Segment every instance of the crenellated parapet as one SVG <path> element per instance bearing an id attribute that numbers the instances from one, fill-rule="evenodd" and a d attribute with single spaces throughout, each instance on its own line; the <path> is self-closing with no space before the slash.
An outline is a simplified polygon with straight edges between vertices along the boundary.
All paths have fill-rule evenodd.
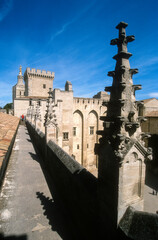
<path id="1" fill-rule="evenodd" d="M 97 105 L 95 106 L 99 105 L 102 105 L 103 100 L 102 99 L 88 98 L 84 98 L 74 97 L 73 99 L 73 103 L 76 104 L 83 105 L 87 104 L 85 105 Z"/>
<path id="2" fill-rule="evenodd" d="M 42 70 L 37 69 L 37 71 L 35 68 L 29 69 L 31 68 L 27 68 L 24 74 L 25 88 L 25 95 L 28 96 L 35 96 L 48 97 L 48 94 L 49 88 L 53 88 L 53 83 L 55 74 L 54 73 L 54 72 Z"/>
<path id="3" fill-rule="evenodd" d="M 30 77 L 34 76 L 35 78 L 35 76 L 40 77 L 49 78 L 53 78 L 54 80 L 55 73 L 50 71 L 41 70 L 33 68 L 32 69 L 28 68 L 27 68 L 24 74 L 24 78 L 26 76 Z"/>

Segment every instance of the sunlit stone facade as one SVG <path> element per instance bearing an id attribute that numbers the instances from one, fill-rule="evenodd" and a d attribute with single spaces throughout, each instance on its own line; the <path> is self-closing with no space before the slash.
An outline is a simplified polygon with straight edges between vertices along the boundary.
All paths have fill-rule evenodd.
<path id="1" fill-rule="evenodd" d="M 60 146 L 68 153 L 72 156 L 81 164 L 89 169 L 95 169 L 97 165 L 97 157 L 94 153 L 94 147 L 96 142 L 98 142 L 98 136 L 95 131 L 103 128 L 99 117 L 106 115 L 106 106 L 102 105 L 103 101 L 106 102 L 109 100 L 109 95 L 105 92 L 100 92 L 92 98 L 88 98 L 74 97 L 72 83 L 68 80 L 65 85 L 65 90 L 53 89 L 54 73 L 33 69 L 27 68 L 24 74 L 24 83 L 21 68 L 18 76 L 18 80 L 20 75 L 23 91 L 20 95 L 15 93 L 18 87 L 19 87 L 18 82 L 13 88 L 14 115 L 20 117 L 23 113 L 28 120 L 44 133 L 47 126 L 47 141 L 52 140 L 56 142 Z M 50 116 L 55 116 L 50 112 L 55 111 L 57 126 L 55 131 L 54 127 L 55 127 L 51 121 L 45 124 L 45 116 L 47 108 Z M 50 104 L 54 104 L 53 110 L 52 109 Z M 52 101 L 49 101 L 50 97 Z M 49 103 L 50 107 L 48 107 Z"/>

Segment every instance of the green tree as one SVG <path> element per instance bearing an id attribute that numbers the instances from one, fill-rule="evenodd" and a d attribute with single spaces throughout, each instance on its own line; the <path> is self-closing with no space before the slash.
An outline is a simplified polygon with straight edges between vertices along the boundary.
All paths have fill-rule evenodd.
<path id="1" fill-rule="evenodd" d="M 8 103 L 2 108 L 5 109 L 6 109 L 7 113 L 9 113 L 9 109 L 12 109 L 12 103 Z"/>

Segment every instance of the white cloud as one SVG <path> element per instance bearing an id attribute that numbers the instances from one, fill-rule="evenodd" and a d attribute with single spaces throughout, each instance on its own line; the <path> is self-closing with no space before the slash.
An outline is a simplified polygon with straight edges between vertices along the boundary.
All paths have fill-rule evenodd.
<path id="1" fill-rule="evenodd" d="M 96 0 L 92 1 L 91 1 L 89 5 L 85 7 L 82 11 L 71 20 L 65 23 L 61 28 L 62 29 L 59 29 L 56 33 L 52 35 L 50 40 L 49 43 L 53 41 L 56 37 L 60 35 L 64 32 L 65 32 L 68 26 L 75 22 L 84 14 L 96 3 Z"/>
<path id="2" fill-rule="evenodd" d="M 145 58 L 146 59 L 148 60 L 144 60 L 144 58 L 143 59 L 139 60 L 139 63 L 137 65 L 138 68 L 150 67 L 151 66 L 158 63 L 158 57 L 156 56 L 150 58 L 146 57 Z"/>
<path id="3" fill-rule="evenodd" d="M 158 92 L 152 92 L 148 94 L 150 98 L 151 97 L 154 98 L 158 98 Z"/>
<path id="4" fill-rule="evenodd" d="M 1 0 L 0 3 L 0 21 L 1 21 L 7 16 L 10 11 L 12 7 L 13 0 Z"/>
<path id="5" fill-rule="evenodd" d="M 60 30 L 59 30 L 53 35 L 52 36 L 50 40 L 50 42 L 54 40 L 57 36 L 63 33 L 69 25 L 75 21 L 75 19 L 71 21 L 66 23 L 62 26 Z"/>

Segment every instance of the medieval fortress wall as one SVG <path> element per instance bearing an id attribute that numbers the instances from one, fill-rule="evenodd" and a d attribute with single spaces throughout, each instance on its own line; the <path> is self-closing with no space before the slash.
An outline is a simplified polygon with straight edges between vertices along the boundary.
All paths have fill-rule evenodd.
<path id="1" fill-rule="evenodd" d="M 20 67 L 17 84 L 13 88 L 13 97 L 14 115 L 18 117 L 22 116 L 22 114 L 33 124 L 45 134 L 45 117 L 47 108 L 50 89 L 51 89 L 51 97 L 54 103 L 54 109 L 57 120 L 57 132 L 50 123 L 47 130 L 47 141 L 53 140 L 69 154 L 75 158 L 78 162 L 89 169 L 95 169 L 97 165 L 97 157 L 94 153 L 94 147 L 96 142 L 98 142 L 98 137 L 96 133 L 99 129 L 103 129 L 102 123 L 100 120 L 100 116 L 106 115 L 106 107 L 102 105 L 103 101 L 109 101 L 109 95 L 105 92 L 101 92 L 94 96 L 94 98 L 88 98 L 74 97 L 72 85 L 70 81 L 66 82 L 64 91 L 59 89 L 53 89 L 54 72 L 27 68 L 23 78 L 22 72 L 22 68 Z"/>

